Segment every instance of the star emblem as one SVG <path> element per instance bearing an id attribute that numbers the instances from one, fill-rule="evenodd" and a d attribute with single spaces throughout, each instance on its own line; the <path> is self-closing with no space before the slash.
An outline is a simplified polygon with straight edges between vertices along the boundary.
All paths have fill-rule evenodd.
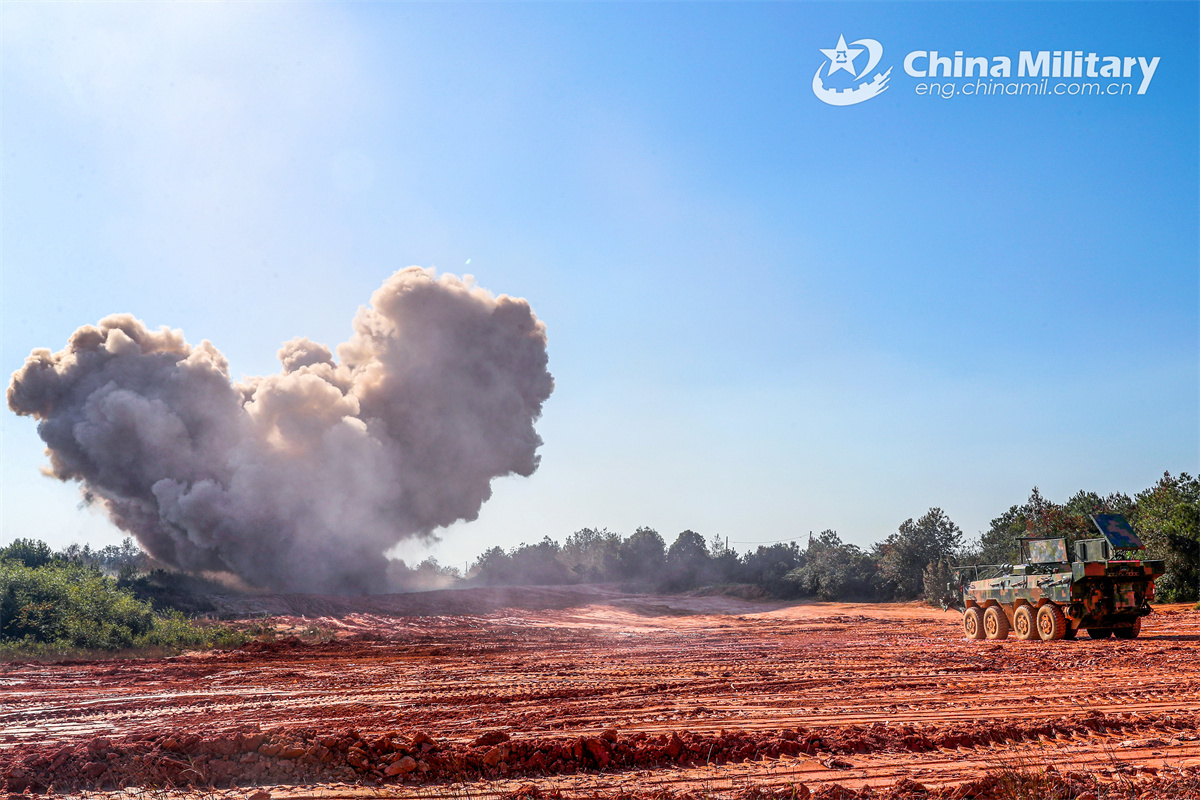
<path id="1" fill-rule="evenodd" d="M 828 58 L 831 64 L 827 75 L 831 75 L 840 70 L 849 71 L 853 77 L 858 77 L 853 65 L 854 59 L 863 52 L 863 48 L 850 48 L 841 34 L 835 49 L 819 49 Z"/>

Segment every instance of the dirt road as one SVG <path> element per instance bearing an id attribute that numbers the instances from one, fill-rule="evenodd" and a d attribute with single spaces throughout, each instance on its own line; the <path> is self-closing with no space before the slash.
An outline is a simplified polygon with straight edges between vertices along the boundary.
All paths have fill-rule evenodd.
<path id="1" fill-rule="evenodd" d="M 601 587 L 503 592 L 486 590 L 374 599 L 357 613 L 351 601 L 326 598 L 258 598 L 286 629 L 336 631 L 335 641 L 254 643 L 239 651 L 153 660 L 0 666 L 0 785 L 12 792 L 42 788 L 213 785 L 270 786 L 273 796 L 504 796 L 755 796 L 769 789 L 786 796 L 883 787 L 897 797 L 918 797 L 917 784 L 947 796 L 990 796 L 980 777 L 1020 769 L 1076 784 L 1132 791 L 1200 784 L 1200 613 L 1183 606 L 1159 607 L 1135 641 L 973 642 L 961 638 L 958 615 L 914 605 L 766 604 L 721 597 L 629 596 Z"/>

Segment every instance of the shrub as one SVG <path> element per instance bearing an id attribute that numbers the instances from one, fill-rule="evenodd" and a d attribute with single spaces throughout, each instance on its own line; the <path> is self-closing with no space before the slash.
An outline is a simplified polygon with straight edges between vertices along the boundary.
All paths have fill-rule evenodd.
<path id="1" fill-rule="evenodd" d="M 58 561 L 31 568 L 15 558 L 0 562 L 0 643 L 7 643 L 6 651 L 13 651 L 12 645 L 40 652 L 48 648 L 105 651 L 150 647 L 196 647 L 236 644 L 242 635 L 224 628 L 196 626 L 178 612 L 164 617 L 155 615 L 150 605 L 140 600 L 94 568 Z"/>

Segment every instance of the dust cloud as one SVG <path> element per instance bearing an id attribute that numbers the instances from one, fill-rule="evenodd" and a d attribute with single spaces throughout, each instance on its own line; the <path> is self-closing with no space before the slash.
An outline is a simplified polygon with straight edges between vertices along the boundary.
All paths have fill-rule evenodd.
<path id="1" fill-rule="evenodd" d="M 226 359 L 208 340 L 192 347 L 178 330 L 152 330 L 129 314 L 116 314 L 75 331 L 64 350 L 35 349 L 9 383 L 7 402 L 15 413 L 36 418 L 50 461 L 47 473 L 63 481 L 78 481 L 85 495 L 160 562 L 190 571 L 227 570 L 256 586 L 278 591 L 356 593 L 388 590 L 386 551 L 404 538 L 433 538 L 438 527 L 476 518 L 496 476 L 530 475 L 538 468 L 541 439 L 533 427 L 555 385 L 547 367 L 546 330 L 524 299 L 493 295 L 470 281 L 412 266 L 391 276 L 354 318 L 352 338 L 333 350 L 305 338 L 292 339 L 279 350 L 280 373 L 232 382 Z"/>

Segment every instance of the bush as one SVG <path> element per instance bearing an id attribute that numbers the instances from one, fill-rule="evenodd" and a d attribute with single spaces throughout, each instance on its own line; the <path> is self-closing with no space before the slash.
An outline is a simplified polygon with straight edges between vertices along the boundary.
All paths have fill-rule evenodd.
<path id="1" fill-rule="evenodd" d="M 0 562 L 0 644 L 9 644 L 5 651 L 26 648 L 41 652 L 48 648 L 99 651 L 112 651 L 149 647 L 197 647 L 235 644 L 241 635 L 220 627 L 199 627 L 177 612 L 165 617 L 155 615 L 150 605 L 140 600 L 94 568 L 58 561 L 31 568 L 15 558 Z"/>

